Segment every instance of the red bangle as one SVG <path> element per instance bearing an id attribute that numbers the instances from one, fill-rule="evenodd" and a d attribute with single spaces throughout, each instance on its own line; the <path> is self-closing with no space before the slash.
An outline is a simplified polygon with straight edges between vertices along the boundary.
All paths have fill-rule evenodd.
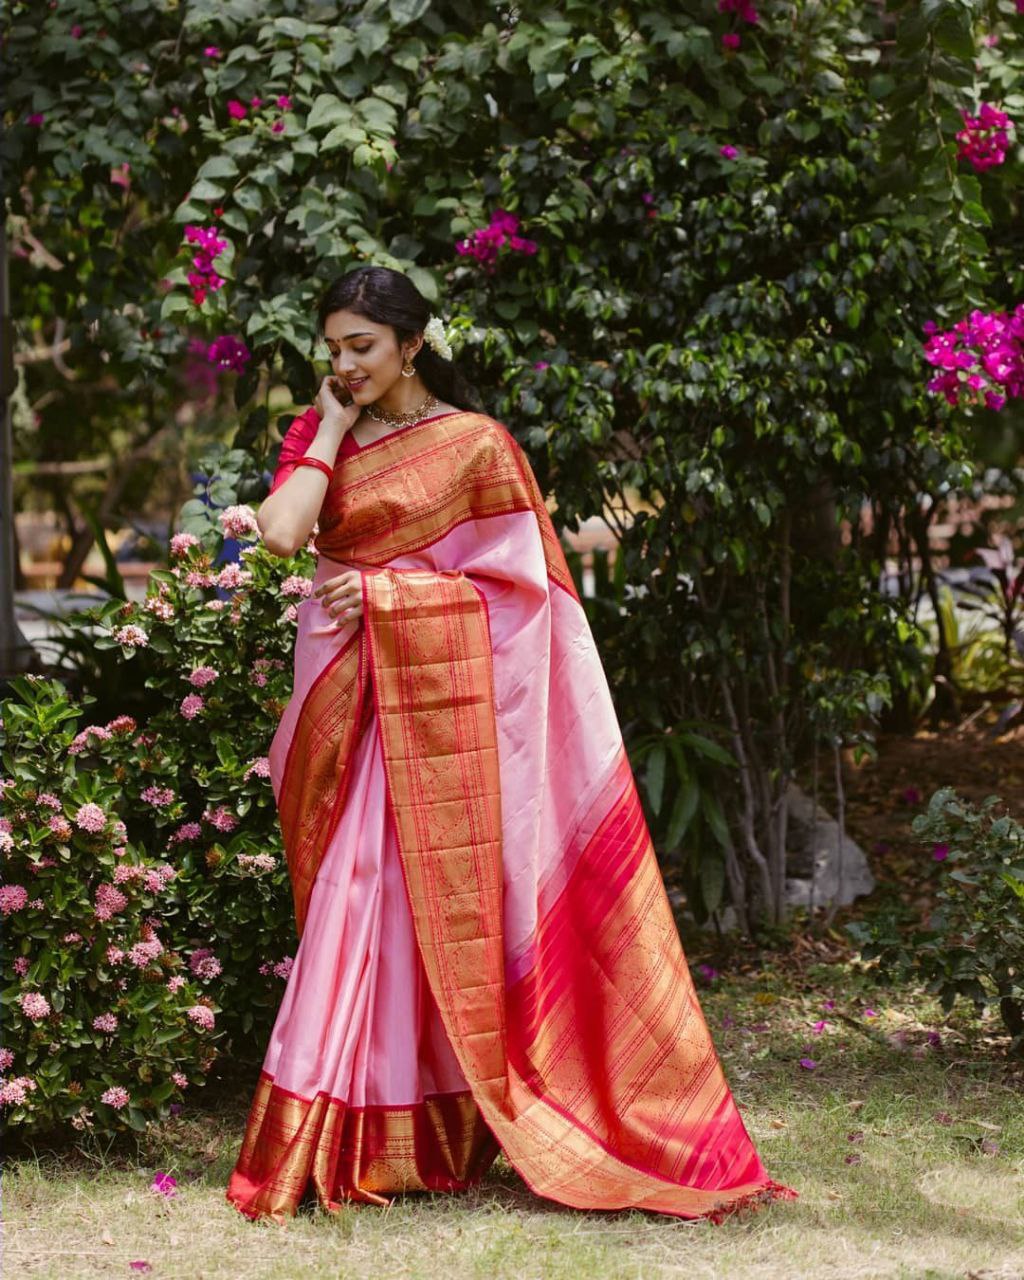
<path id="1" fill-rule="evenodd" d="M 300 466 L 304 465 L 314 467 L 321 471 L 330 480 L 333 475 L 333 469 L 329 464 L 322 460 L 306 455 L 304 455 L 295 460 L 295 465 Z"/>

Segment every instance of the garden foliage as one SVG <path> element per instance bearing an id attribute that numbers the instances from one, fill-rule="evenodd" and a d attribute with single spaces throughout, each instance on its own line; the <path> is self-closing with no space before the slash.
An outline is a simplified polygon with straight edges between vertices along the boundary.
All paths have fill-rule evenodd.
<path id="1" fill-rule="evenodd" d="M 279 391 L 305 405 L 315 388 L 314 305 L 329 278 L 368 261 L 406 270 L 449 319 L 455 352 L 493 412 L 522 440 L 565 528 L 602 514 L 621 538 L 620 567 L 592 614 L 663 855 L 679 860 L 693 908 L 703 918 L 729 901 L 745 925 L 785 915 L 786 787 L 800 758 L 857 741 L 889 701 L 897 705 L 920 665 L 906 602 L 879 587 L 891 534 L 910 550 L 927 530 L 919 515 L 930 499 L 968 484 L 971 406 L 952 407 L 926 388 L 925 324 L 948 328 L 973 308 L 1014 305 L 1023 282 L 1014 252 L 1022 21 L 1015 0 L 925 0 L 881 6 L 867 0 L 481 5 L 458 0 L 373 0 L 327 9 L 312 0 L 199 0 L 166 9 L 137 0 L 111 9 L 64 4 L 50 11 L 20 3 L 5 54 L 14 72 L 7 97 L 18 122 L 3 146 L 23 179 L 15 212 L 61 211 L 66 251 L 91 267 L 54 272 L 46 303 L 68 317 L 73 356 L 102 346 L 117 373 L 160 377 L 199 334 L 234 378 L 241 446 L 261 469 L 277 443 Z"/>

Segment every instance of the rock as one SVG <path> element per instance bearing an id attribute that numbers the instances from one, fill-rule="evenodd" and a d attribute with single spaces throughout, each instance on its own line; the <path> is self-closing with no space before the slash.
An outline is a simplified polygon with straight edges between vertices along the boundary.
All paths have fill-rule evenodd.
<path id="1" fill-rule="evenodd" d="M 813 800 L 792 782 L 786 792 L 788 815 L 788 848 L 786 890 L 786 902 L 792 906 L 809 906 L 813 879 L 815 906 L 828 906 L 835 900 L 846 906 L 858 897 L 873 892 L 875 881 L 863 850 L 848 834 L 840 840 L 838 823 L 819 804 L 815 821 Z"/>

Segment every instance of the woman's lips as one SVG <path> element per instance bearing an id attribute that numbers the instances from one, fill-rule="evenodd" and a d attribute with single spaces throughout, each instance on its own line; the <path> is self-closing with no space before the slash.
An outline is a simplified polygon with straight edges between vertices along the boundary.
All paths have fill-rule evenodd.
<path id="1" fill-rule="evenodd" d="M 368 381 L 368 377 L 364 377 L 357 380 L 347 380 L 347 385 L 351 391 L 358 388 Z"/>

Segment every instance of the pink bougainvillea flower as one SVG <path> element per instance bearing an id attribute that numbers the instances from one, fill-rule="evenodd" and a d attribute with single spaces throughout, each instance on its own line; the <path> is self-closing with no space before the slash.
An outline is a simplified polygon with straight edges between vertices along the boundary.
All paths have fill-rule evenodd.
<path id="1" fill-rule="evenodd" d="M 241 338 L 231 335 L 221 335 L 210 343 L 206 353 L 207 360 L 225 370 L 239 373 L 244 372 L 251 357 L 250 350 Z"/>
<path id="2" fill-rule="evenodd" d="M 933 859 L 937 861 L 943 861 L 949 856 L 949 848 L 948 844 L 942 843 L 937 843 L 933 845 Z"/>
<path id="3" fill-rule="evenodd" d="M 177 1179 L 171 1175 L 158 1170 L 155 1174 L 149 1189 L 167 1198 L 171 1198 L 177 1195 Z"/>
<path id="4" fill-rule="evenodd" d="M 735 159 L 739 153 L 737 148 L 731 144 L 724 144 L 719 149 L 719 154 L 726 159 Z"/>
<path id="5" fill-rule="evenodd" d="M 736 13 L 744 21 L 750 24 L 755 24 L 759 22 L 759 15 L 755 5 L 749 0 L 718 0 L 717 8 L 719 13 Z"/>
<path id="6" fill-rule="evenodd" d="M 129 1262 L 130 1269 L 143 1273 L 147 1273 L 152 1271 L 152 1264 L 145 1260 L 134 1260 Z"/>
<path id="7" fill-rule="evenodd" d="M 286 127 L 285 122 L 281 120 L 276 120 L 271 127 L 271 131 L 276 134 L 284 133 Z"/>
<path id="8" fill-rule="evenodd" d="M 288 111 L 292 109 L 292 99 L 287 95 L 280 95 L 275 100 L 277 106 L 282 110 Z"/>
<path id="9" fill-rule="evenodd" d="M 83 27 L 79 24 L 74 24 L 70 29 L 70 34 L 73 39 L 80 39 L 83 33 Z"/>
<path id="10" fill-rule="evenodd" d="M 26 116 L 26 123 L 37 128 L 43 124 L 45 117 L 45 113 L 39 112 L 35 113 L 32 113 Z"/>
<path id="11" fill-rule="evenodd" d="M 735 50 L 741 47 L 741 37 L 738 33 L 730 32 L 722 35 L 721 39 L 721 43 L 724 48 L 731 50 Z"/>
<path id="12" fill-rule="evenodd" d="M 871 1019 L 879 1017 L 879 1013 L 876 1009 L 869 1007 L 864 1010 L 862 1015 L 864 1018 Z"/>
<path id="13" fill-rule="evenodd" d="M 255 96 L 250 99 L 250 106 L 254 109 L 258 109 L 262 104 L 263 100 L 257 96 Z"/>
<path id="14" fill-rule="evenodd" d="M 240 100 L 234 99 L 230 99 L 227 103 L 227 108 L 229 116 L 233 119 L 239 120 L 245 118 L 247 114 L 247 108 Z"/>
<path id="15" fill-rule="evenodd" d="M 550 362 L 543 360 L 539 360 L 534 362 L 533 366 L 534 370 L 541 371 L 550 367 Z"/>
<path id="16" fill-rule="evenodd" d="M 835 1007 L 835 1001 L 832 999 L 828 999 L 822 1002 L 822 1007 L 826 1010 L 833 1010 Z"/>
<path id="17" fill-rule="evenodd" d="M 822 1019 L 815 1022 L 812 1027 L 812 1031 L 816 1034 L 821 1034 L 829 1024 L 827 1019 Z"/>
<path id="18" fill-rule="evenodd" d="M 816 1061 L 808 1057 L 802 1057 L 799 1061 L 799 1065 L 806 1070 L 815 1070 L 818 1065 Z"/>
<path id="19" fill-rule="evenodd" d="M 214 45 L 209 45 L 204 48 L 203 52 L 204 56 L 210 59 L 218 59 L 222 57 L 222 52 L 220 48 Z"/>
<path id="20" fill-rule="evenodd" d="M 1008 131 L 1012 126 L 1009 117 L 991 104 L 982 102 L 977 117 L 965 110 L 961 110 L 964 126 L 955 136 L 959 145 L 958 159 L 966 159 L 978 172 L 1003 164 L 1009 143 Z"/>

